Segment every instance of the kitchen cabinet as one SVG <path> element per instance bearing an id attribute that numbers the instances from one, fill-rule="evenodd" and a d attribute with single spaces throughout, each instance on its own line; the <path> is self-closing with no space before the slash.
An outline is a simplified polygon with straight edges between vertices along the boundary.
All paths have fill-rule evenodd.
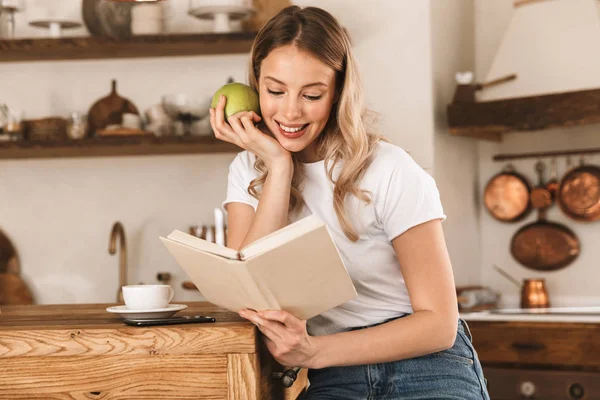
<path id="1" fill-rule="evenodd" d="M 112 304 L 48 305 L 34 306 L 4 306 L 0 311 L 0 399 L 29 399 L 222 399 L 226 400 L 295 399 L 306 386 L 306 375 L 302 372 L 291 388 L 285 389 L 271 375 L 282 370 L 262 345 L 255 326 L 236 315 L 205 302 L 188 303 L 188 309 L 180 312 L 181 315 L 210 315 L 217 319 L 217 323 L 161 326 L 142 328 L 128 326 L 104 309 Z"/>
<path id="2" fill-rule="evenodd" d="M 524 399 L 600 399 L 600 322 L 594 323 L 515 321 L 471 321 L 467 319 L 473 338 L 473 343 L 483 367 L 491 398 L 495 400 Z"/>

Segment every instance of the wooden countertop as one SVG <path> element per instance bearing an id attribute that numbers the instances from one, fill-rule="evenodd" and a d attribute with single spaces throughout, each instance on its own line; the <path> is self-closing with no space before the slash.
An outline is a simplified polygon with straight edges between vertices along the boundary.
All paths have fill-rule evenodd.
<path id="1" fill-rule="evenodd" d="M 535 313 L 530 310 L 524 310 L 524 312 L 511 312 L 520 310 L 516 309 L 507 309 L 508 313 L 485 311 L 465 313 L 461 313 L 461 318 L 468 322 L 475 321 L 499 321 L 522 322 L 549 323 L 579 323 L 600 324 L 600 307 L 573 307 L 569 308 L 555 308 L 561 312 Z M 562 311 L 569 309 L 569 312 Z"/>
<path id="2" fill-rule="evenodd" d="M 176 315 L 206 315 L 215 317 L 218 322 L 210 323 L 139 327 L 126 326 L 117 315 L 107 312 L 106 308 L 115 304 L 90 304 L 7 306 L 0 307 L 0 398 L 21 399 L 144 399 L 225 399 L 230 400 L 295 399 L 306 386 L 306 371 L 302 369 L 302 373 L 292 388 L 284 389 L 273 377 L 273 372 L 282 370 L 265 349 L 254 325 L 235 314 L 205 302 L 189 302 L 186 310 L 181 311 Z"/>
<path id="3" fill-rule="evenodd" d="M 14 329 L 21 326 L 25 327 L 35 325 L 42 327 L 46 326 L 50 329 L 57 324 L 62 327 L 88 325 L 103 325 L 107 327 L 125 326 L 117 315 L 106 311 L 107 307 L 119 305 L 115 303 L 108 303 L 104 304 L 68 304 L 46 305 L 24 305 L 0 306 L 0 329 Z M 254 326 L 236 314 L 206 302 L 186 302 L 188 308 L 177 313 L 176 315 L 211 315 L 218 321 L 210 326 L 233 326 L 230 324 L 225 325 L 221 323 L 235 323 L 234 326 Z M 197 327 L 202 324 L 193 325 L 187 325 Z"/>
<path id="4" fill-rule="evenodd" d="M 116 304 L 73 304 L 57 305 L 1 306 L 0 311 L 0 357 L 23 356 L 31 355 L 39 356 L 66 355 L 83 352 L 89 355 L 134 353 L 147 354 L 151 352 L 155 354 L 195 354 L 252 353 L 256 351 L 256 329 L 254 325 L 235 314 L 206 302 L 190 302 L 187 309 L 180 311 L 177 315 L 206 315 L 215 317 L 218 322 L 212 323 L 175 325 L 148 327 L 132 327 L 124 324 L 119 317 L 106 311 L 107 307 Z M 101 337 L 111 338 L 100 345 L 97 340 Z"/>

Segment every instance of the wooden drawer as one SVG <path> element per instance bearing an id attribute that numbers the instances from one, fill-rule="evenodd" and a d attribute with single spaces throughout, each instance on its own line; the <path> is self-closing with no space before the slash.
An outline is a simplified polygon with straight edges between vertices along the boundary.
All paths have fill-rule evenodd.
<path id="1" fill-rule="evenodd" d="M 467 321 L 471 331 L 475 348 L 483 365 L 489 365 L 506 364 L 554 366 L 565 368 L 572 367 L 595 370 L 600 368 L 600 324 L 565 323 L 498 322 L 480 321 Z"/>
<path id="2" fill-rule="evenodd" d="M 488 389 L 492 400 L 520 400 L 525 399 L 564 400 L 568 399 L 579 400 L 587 400 L 600 399 L 600 373 L 595 373 L 571 371 L 551 371 L 516 369 L 484 368 L 484 374 L 488 382 Z"/>

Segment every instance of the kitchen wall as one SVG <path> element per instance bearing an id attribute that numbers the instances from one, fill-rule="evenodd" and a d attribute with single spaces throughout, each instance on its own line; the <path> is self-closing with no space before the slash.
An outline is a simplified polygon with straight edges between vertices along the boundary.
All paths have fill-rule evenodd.
<path id="1" fill-rule="evenodd" d="M 582 251 L 577 261 L 566 268 L 552 272 L 538 272 L 524 268 L 513 259 L 509 251 L 509 245 L 513 234 L 524 224 L 535 221 L 537 217 L 533 212 L 525 221 L 511 224 L 503 224 L 491 218 L 484 208 L 480 208 L 481 252 L 481 272 L 482 282 L 503 293 L 504 301 L 507 306 L 515 306 L 518 302 L 518 289 L 491 268 L 494 263 L 504 269 L 518 279 L 529 277 L 542 277 L 546 279 L 551 300 L 555 306 L 582 305 L 600 305 L 600 295 L 598 291 L 598 282 L 600 278 L 600 248 L 597 244 L 600 240 L 600 224 L 596 223 L 577 223 L 566 218 L 555 205 L 548 211 L 548 219 L 569 226 L 580 238 Z M 479 184 L 477 193 L 481 195 L 488 180 L 505 166 L 506 162 L 492 162 L 493 154 L 574 149 L 600 146 L 600 138 L 597 125 L 574 128 L 549 130 L 537 132 L 506 134 L 502 143 L 479 142 L 478 146 L 479 162 Z M 496 50 L 509 23 L 513 11 L 512 0 L 475 0 L 476 41 L 475 52 L 477 81 L 483 81 L 491 64 Z M 523 173 L 535 184 L 537 180 L 534 170 L 536 159 L 511 161 L 517 170 Z M 566 158 L 558 158 L 558 171 L 559 177 L 566 172 Z M 600 164 L 600 154 L 586 157 L 587 162 Z M 573 164 L 578 163 L 578 158 L 574 157 Z M 550 159 L 543 159 L 548 163 Z"/>
<path id="2" fill-rule="evenodd" d="M 174 228 L 185 230 L 189 224 L 211 223 L 213 210 L 225 196 L 227 168 L 234 155 L 206 155 L 0 161 L 0 196 L 3 206 L 0 210 L 0 226 L 11 238 L 20 252 L 24 277 L 33 289 L 38 303 L 95 302 L 114 302 L 118 284 L 118 258 L 107 253 L 110 228 L 114 221 L 122 221 L 128 234 L 130 282 L 153 283 L 157 271 L 172 271 L 176 298 L 182 301 L 200 299 L 199 295 L 181 290 L 179 285 L 186 277 L 159 242 L 156 236 L 168 234 Z M 362 69 L 368 102 L 380 115 L 381 129 L 392 141 L 408 150 L 418 162 L 433 175 L 435 162 L 444 170 L 469 154 L 472 144 L 459 139 L 451 147 L 454 156 L 444 155 L 443 147 L 434 144 L 441 134 L 434 136 L 434 92 L 436 96 L 436 130 L 443 131 L 440 109 L 451 92 L 453 71 L 435 68 L 436 90 L 432 87 L 431 18 L 429 1 L 379 0 L 366 6 L 363 0 L 295 1 L 300 5 L 316 4 L 332 11 L 349 31 Z M 0 64 L 0 100 L 24 111 L 27 118 L 66 114 L 72 110 L 86 111 L 93 102 L 108 93 L 110 78 L 118 79 L 120 94 L 130 99 L 142 110 L 158 102 L 164 93 L 185 92 L 199 97 L 208 96 L 230 76 L 245 82 L 246 55 L 153 59 L 18 63 Z M 461 215 L 462 203 L 471 204 L 469 187 L 475 173 L 471 167 L 460 166 L 467 175 L 464 191 L 455 189 L 454 184 L 462 175 L 444 171 L 440 188 L 449 218 L 445 225 L 457 275 L 463 283 L 475 279 L 476 254 L 464 256 L 463 249 L 478 246 L 458 240 L 462 235 L 473 239 L 474 214 Z M 208 28 L 185 14 L 186 1 L 172 1 L 170 29 L 179 32 L 204 30 Z M 450 26 L 432 32 L 438 41 L 446 33 L 453 34 L 452 46 L 458 48 L 464 37 L 471 42 L 467 29 Z M 41 33 L 25 26 L 30 10 L 17 16 L 17 36 L 33 36 Z M 470 65 L 468 53 L 459 55 L 446 54 L 439 60 L 459 66 Z M 71 13 L 77 0 L 53 0 L 54 13 Z M 463 6 L 457 1 L 450 10 L 459 14 Z M 436 21 L 442 17 L 437 8 Z"/>
<path id="3" fill-rule="evenodd" d="M 431 47 L 433 71 L 432 85 L 434 94 L 433 105 L 433 118 L 435 127 L 434 148 L 435 176 L 447 217 L 443 225 L 447 244 L 454 269 L 456 285 L 469 285 L 479 283 L 480 278 L 479 223 L 479 203 L 475 191 L 478 179 L 478 160 L 477 143 L 473 139 L 448 136 L 447 128 L 446 106 L 451 102 L 456 85 L 454 77 L 456 71 L 474 70 L 474 2 L 470 0 L 451 0 L 437 1 L 430 1 L 432 42 Z"/>

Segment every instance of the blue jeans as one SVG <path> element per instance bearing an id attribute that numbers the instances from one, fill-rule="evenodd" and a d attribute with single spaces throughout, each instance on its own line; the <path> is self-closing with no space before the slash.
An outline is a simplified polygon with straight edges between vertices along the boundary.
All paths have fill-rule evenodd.
<path id="1" fill-rule="evenodd" d="M 459 320 L 457 336 L 453 347 L 447 350 L 419 357 L 386 363 L 317 369 L 309 369 L 308 374 L 310 386 L 300 400 L 323 400 L 328 399 L 351 400 L 388 400 L 405 399 L 409 400 L 424 399 L 464 400 L 477 399 L 490 400 L 478 355 L 473 347 L 470 331 L 465 321 Z"/>

